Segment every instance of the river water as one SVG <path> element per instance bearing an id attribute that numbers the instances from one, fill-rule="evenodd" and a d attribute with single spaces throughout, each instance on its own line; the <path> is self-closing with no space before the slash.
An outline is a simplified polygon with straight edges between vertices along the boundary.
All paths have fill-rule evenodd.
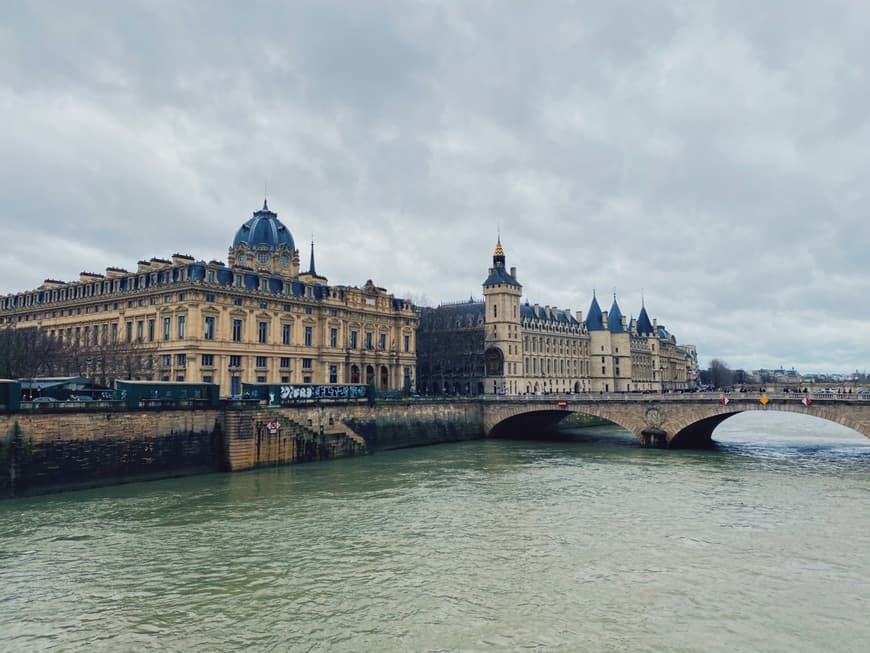
<path id="1" fill-rule="evenodd" d="M 571 442 L 481 441 L 381 453 L 366 457 L 232 474 L 216 474 L 0 502 L 0 651 L 22 651 L 870 651 L 870 441 L 837 426 L 792 414 L 737 416 L 717 429 L 718 450 L 704 452 L 641 450 L 627 433 L 606 429 L 578 433 Z"/>

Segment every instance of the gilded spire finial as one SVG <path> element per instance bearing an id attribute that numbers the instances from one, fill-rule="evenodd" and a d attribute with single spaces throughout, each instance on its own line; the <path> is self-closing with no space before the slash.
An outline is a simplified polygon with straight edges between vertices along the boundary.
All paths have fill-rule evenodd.
<path id="1" fill-rule="evenodd" d="M 505 255 L 502 245 L 500 241 L 500 235 L 499 235 L 494 253 L 494 256 L 500 257 L 504 257 Z"/>

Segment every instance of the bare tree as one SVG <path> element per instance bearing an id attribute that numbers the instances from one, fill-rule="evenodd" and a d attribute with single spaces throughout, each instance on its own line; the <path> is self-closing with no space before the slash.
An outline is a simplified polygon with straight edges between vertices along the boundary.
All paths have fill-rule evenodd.
<path id="1" fill-rule="evenodd" d="M 716 358 L 711 360 L 709 372 L 711 383 L 714 387 L 723 388 L 729 387 L 733 384 L 734 378 L 734 373 L 724 361 Z"/>

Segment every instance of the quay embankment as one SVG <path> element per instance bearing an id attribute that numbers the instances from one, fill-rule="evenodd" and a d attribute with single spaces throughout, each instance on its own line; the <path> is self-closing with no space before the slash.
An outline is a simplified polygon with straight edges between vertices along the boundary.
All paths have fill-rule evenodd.
<path id="1" fill-rule="evenodd" d="M 131 409 L 108 402 L 84 406 L 51 406 L 0 414 L 0 497 L 20 496 L 219 471 L 237 471 L 373 453 L 377 451 L 480 438 L 484 433 L 480 405 L 472 401 L 404 401 L 337 404 L 321 403 L 292 406 L 267 406 L 254 402 L 227 402 L 219 407 L 192 407 Z"/>

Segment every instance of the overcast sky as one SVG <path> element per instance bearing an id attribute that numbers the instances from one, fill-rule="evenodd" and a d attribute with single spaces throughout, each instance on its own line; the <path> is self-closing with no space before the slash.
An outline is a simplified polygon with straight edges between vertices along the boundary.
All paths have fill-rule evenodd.
<path id="1" fill-rule="evenodd" d="M 224 260 L 236 229 L 262 204 L 263 194 L 293 234 L 306 264 L 310 238 L 316 238 L 317 270 L 335 284 L 361 285 L 368 279 L 425 305 L 480 296 L 498 232 L 530 302 L 587 312 L 594 288 L 606 309 L 615 289 L 623 314 L 638 315 L 643 292 L 648 310 L 683 342 L 697 345 L 702 366 L 715 356 L 735 367 L 797 367 L 801 372 L 870 370 L 870 73 L 870 4 L 863 0 L 703 1 L 418 1 L 181 2 L 177 0 L 18 2 L 0 3 L 0 220 L 6 253 L 0 259 L 0 293 L 34 289 L 46 278 L 76 280 L 80 271 L 116 266 L 134 270 L 138 259 L 182 253 Z"/>

